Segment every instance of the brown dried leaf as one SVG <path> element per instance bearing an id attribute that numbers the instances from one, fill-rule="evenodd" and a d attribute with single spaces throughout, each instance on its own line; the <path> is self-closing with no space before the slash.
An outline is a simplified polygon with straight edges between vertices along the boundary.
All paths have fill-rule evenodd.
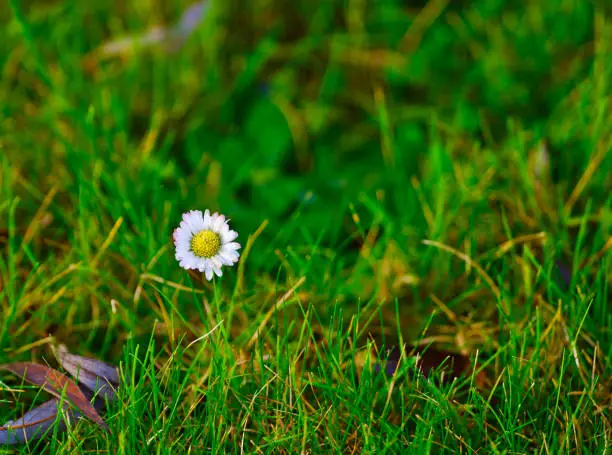
<path id="1" fill-rule="evenodd" d="M 71 410 L 66 402 L 63 403 L 63 411 L 58 415 L 60 399 L 54 398 L 29 411 L 20 418 L 14 421 L 7 421 L 0 429 L 0 445 L 5 444 L 17 444 L 41 438 L 51 428 L 57 423 L 56 427 L 58 432 L 63 431 L 66 427 L 66 416 L 69 419 L 76 419 L 81 415 L 77 412 Z"/>
<path id="2" fill-rule="evenodd" d="M 445 371 L 444 379 L 451 380 L 456 377 L 465 376 L 469 376 L 474 368 L 473 364 L 467 356 L 437 349 L 430 347 L 425 348 L 415 348 L 414 350 L 406 349 L 406 356 L 417 356 L 416 367 L 426 378 L 435 371 Z M 401 355 L 398 347 L 393 347 L 386 358 L 384 367 L 385 371 L 388 375 L 393 375 L 399 366 Z M 482 371 L 475 374 L 475 382 L 478 387 L 482 387 L 486 382 L 486 376 Z"/>
<path id="3" fill-rule="evenodd" d="M 55 352 L 63 368 L 71 374 L 75 379 L 97 395 L 112 401 L 116 398 L 115 389 L 119 384 L 119 375 L 116 367 L 101 361 L 73 354 L 68 351 L 65 346 L 59 346 Z"/>
<path id="4" fill-rule="evenodd" d="M 417 350 L 416 353 L 418 355 L 417 366 L 426 377 L 435 371 L 440 370 L 447 372 L 451 378 L 459 377 L 463 375 L 470 375 L 472 364 L 468 357 L 460 354 L 439 350 L 431 347 L 421 350 Z"/>
<path id="5" fill-rule="evenodd" d="M 4 370 L 9 371 L 14 374 L 35 385 L 41 386 L 46 391 L 59 398 L 63 396 L 84 415 L 99 425 L 107 431 L 110 431 L 107 425 L 75 382 L 61 373 L 51 368 L 33 363 L 25 362 L 17 362 L 15 363 L 0 365 L 0 370 Z"/>

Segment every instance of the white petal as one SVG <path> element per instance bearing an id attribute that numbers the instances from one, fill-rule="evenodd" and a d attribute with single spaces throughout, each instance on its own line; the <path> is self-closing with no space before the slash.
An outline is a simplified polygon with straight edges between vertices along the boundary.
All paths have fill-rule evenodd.
<path id="1" fill-rule="evenodd" d="M 234 258 L 238 258 L 239 257 L 239 253 L 235 250 L 230 248 L 227 248 L 223 247 L 220 252 L 220 254 L 226 255 L 226 256 Z"/>
<path id="2" fill-rule="evenodd" d="M 203 230 L 207 230 L 211 228 L 210 227 L 212 220 L 210 212 L 208 209 L 206 209 L 204 214 L 203 221 Z"/>
<path id="3" fill-rule="evenodd" d="M 215 256 L 209 259 L 213 265 L 213 267 L 220 268 L 222 265 L 222 263 L 218 255 Z"/>
<path id="4" fill-rule="evenodd" d="M 198 259 L 191 251 L 182 251 L 177 253 L 177 260 L 179 260 L 179 264 L 184 268 L 189 269 L 197 269 Z"/>
<path id="5" fill-rule="evenodd" d="M 176 254 L 183 254 L 183 255 L 191 252 L 190 249 L 190 244 L 185 242 L 180 242 L 182 243 L 178 243 L 175 245 L 176 249 Z"/>
<path id="6" fill-rule="evenodd" d="M 202 229 L 203 221 L 202 215 L 201 211 L 193 210 L 183 214 L 183 220 L 189 229 L 193 233 L 197 233 Z"/>
<path id="7" fill-rule="evenodd" d="M 182 230 L 176 237 L 175 241 L 175 245 L 184 244 L 190 244 L 191 240 L 193 236 L 188 232 L 186 233 Z"/>
<path id="8" fill-rule="evenodd" d="M 213 276 L 213 272 L 212 268 L 207 268 L 205 272 L 205 276 L 208 281 L 211 281 Z"/>
<path id="9" fill-rule="evenodd" d="M 189 230 L 185 229 L 180 229 L 176 236 L 176 242 L 185 242 L 189 243 L 190 242 L 193 235 Z"/>
<path id="10" fill-rule="evenodd" d="M 192 214 L 192 219 L 190 220 L 190 224 L 192 229 L 194 233 L 200 232 L 204 227 L 204 223 L 203 216 L 201 211 L 196 211 L 196 212 L 193 216 Z"/>
<path id="11" fill-rule="evenodd" d="M 176 244 L 176 248 L 177 250 L 188 251 L 190 250 L 191 246 L 190 242 L 180 242 Z"/>
<path id="12" fill-rule="evenodd" d="M 224 249 L 229 250 L 237 250 L 241 248 L 241 246 L 239 243 L 235 242 L 229 242 L 231 243 L 224 244 L 223 247 Z"/>
<path id="13" fill-rule="evenodd" d="M 238 233 L 235 231 L 227 229 L 229 230 L 226 232 L 221 232 L 221 237 L 223 245 L 231 242 L 238 237 Z"/>
<path id="14" fill-rule="evenodd" d="M 179 230 L 186 232 L 191 234 L 191 229 L 188 222 L 185 220 L 184 220 L 180 222 L 179 226 Z"/>
<path id="15" fill-rule="evenodd" d="M 237 261 L 238 257 L 237 254 L 234 258 L 234 255 L 230 255 L 229 253 L 220 253 L 219 255 L 221 262 L 225 265 L 231 266 Z"/>
<path id="16" fill-rule="evenodd" d="M 223 276 L 222 275 L 222 272 L 220 268 L 214 267 L 216 268 L 213 268 L 214 273 L 219 277 Z"/>
<path id="17" fill-rule="evenodd" d="M 212 226 L 212 230 L 215 232 L 220 232 L 221 227 L 222 227 L 225 222 L 225 216 L 221 215 L 218 215 L 216 219 L 213 223 Z"/>
<path id="18" fill-rule="evenodd" d="M 217 233 L 220 237 L 223 244 L 223 239 L 228 235 L 229 231 L 229 227 L 227 223 L 224 223 L 221 227 L 217 232 Z"/>
<path id="19" fill-rule="evenodd" d="M 200 272 L 204 272 L 206 268 L 206 260 L 201 258 L 198 258 L 197 264 L 197 268 Z"/>
<path id="20" fill-rule="evenodd" d="M 214 224 L 219 215 L 217 212 L 213 212 L 215 213 L 211 213 L 209 219 L 211 225 Z"/>
<path id="21" fill-rule="evenodd" d="M 230 259 L 224 256 L 223 255 L 220 259 L 220 263 L 221 262 L 223 266 L 233 266 L 234 262 Z"/>
<path id="22" fill-rule="evenodd" d="M 208 270 L 212 270 L 213 265 L 208 258 L 199 258 L 200 264 L 201 264 L 200 271 L 205 272 Z"/>

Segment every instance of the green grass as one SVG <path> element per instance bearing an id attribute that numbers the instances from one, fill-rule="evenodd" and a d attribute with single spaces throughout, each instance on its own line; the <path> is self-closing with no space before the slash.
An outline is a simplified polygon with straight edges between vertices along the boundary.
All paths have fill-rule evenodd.
<path id="1" fill-rule="evenodd" d="M 210 453 L 365 453 L 606 454 L 612 445 L 612 316 L 610 303 L 612 214 L 611 10 L 582 0 L 535 0 L 521 4 L 507 0 L 444 1 L 356 0 L 352 1 L 216 0 L 206 21 L 179 51 L 143 50 L 118 58 L 96 59 L 94 50 L 105 41 L 177 20 L 188 2 L 102 1 L 9 1 L 0 12 L 0 363 L 19 361 L 53 362 L 50 343 L 64 343 L 72 352 L 120 364 L 124 382 L 117 401 L 104 415 L 112 435 L 83 420 L 64 434 L 0 452 L 145 454 Z M 212 283 L 178 268 L 170 235 L 185 210 L 207 208 L 227 214 L 243 245 L 241 263 Z M 454 382 L 429 380 L 415 373 L 415 358 L 406 357 L 393 377 L 377 372 L 370 360 L 384 344 L 426 344 L 471 357 L 478 366 Z M 18 416 L 44 397 L 34 389 L 10 393 L 19 384 L 7 374 L 0 381 L 0 423 Z M 570 284 L 562 281 L 557 262 L 573 269 Z"/>

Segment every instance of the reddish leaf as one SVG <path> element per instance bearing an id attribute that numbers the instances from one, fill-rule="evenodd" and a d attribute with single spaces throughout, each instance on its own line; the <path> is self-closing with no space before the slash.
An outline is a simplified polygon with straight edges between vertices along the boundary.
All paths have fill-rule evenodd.
<path id="1" fill-rule="evenodd" d="M 40 386 L 48 392 L 57 397 L 62 397 L 63 394 L 70 403 L 82 412 L 82 414 L 101 426 L 107 431 L 109 431 L 108 427 L 87 398 L 80 389 L 76 383 L 66 376 L 59 372 L 46 366 L 25 362 L 15 363 L 0 365 L 0 370 L 4 370 L 9 371 L 14 374 L 33 384 Z"/>
<path id="2" fill-rule="evenodd" d="M 119 385 L 119 378 L 117 368 L 104 362 L 98 360 L 72 354 L 63 346 L 59 346 L 55 352 L 63 368 L 71 374 L 74 378 L 96 394 L 111 401 L 117 397 L 113 388 Z"/>
<path id="3" fill-rule="evenodd" d="M 426 377 L 435 371 L 442 370 L 453 377 L 457 377 L 469 371 L 470 361 L 468 357 L 459 354 L 443 351 L 428 347 L 427 349 L 416 349 L 414 354 L 418 356 L 417 367 Z"/>
<path id="4" fill-rule="evenodd" d="M 463 355 L 440 350 L 430 347 L 425 348 L 415 348 L 414 350 L 406 349 L 406 356 L 417 356 L 417 367 L 422 374 L 427 377 L 435 371 L 444 371 L 446 380 L 451 380 L 456 377 L 465 376 L 469 376 L 472 372 L 474 366 L 468 357 Z M 398 368 L 401 357 L 399 347 L 393 347 L 389 352 L 385 360 L 385 372 L 389 375 L 393 375 Z M 480 386 L 484 385 L 486 379 L 483 372 L 475 374 L 476 385 Z"/>
<path id="5" fill-rule="evenodd" d="M 65 401 L 62 410 L 65 411 L 58 416 L 59 399 L 55 398 L 29 411 L 20 418 L 14 421 L 7 421 L 0 429 L 0 444 L 17 444 L 41 438 L 52 427 L 56 424 L 57 431 L 63 431 L 66 427 L 66 416 L 69 419 L 76 419 L 81 415 L 77 412 L 71 410 Z"/>

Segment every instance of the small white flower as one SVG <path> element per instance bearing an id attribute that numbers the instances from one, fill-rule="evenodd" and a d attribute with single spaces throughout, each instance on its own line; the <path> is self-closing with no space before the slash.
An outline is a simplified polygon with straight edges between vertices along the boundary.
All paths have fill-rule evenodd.
<path id="1" fill-rule="evenodd" d="M 237 238 L 238 233 L 230 229 L 225 216 L 215 213 L 211 215 L 208 209 L 204 214 L 198 210 L 193 210 L 183 214 L 183 220 L 178 228 L 174 230 L 173 236 L 176 252 L 175 256 L 181 267 L 187 270 L 194 269 L 204 272 L 207 280 L 211 280 L 214 272 L 218 277 L 222 276 L 221 266 L 225 265 L 231 266 L 238 261 L 240 244 L 233 241 Z"/>

